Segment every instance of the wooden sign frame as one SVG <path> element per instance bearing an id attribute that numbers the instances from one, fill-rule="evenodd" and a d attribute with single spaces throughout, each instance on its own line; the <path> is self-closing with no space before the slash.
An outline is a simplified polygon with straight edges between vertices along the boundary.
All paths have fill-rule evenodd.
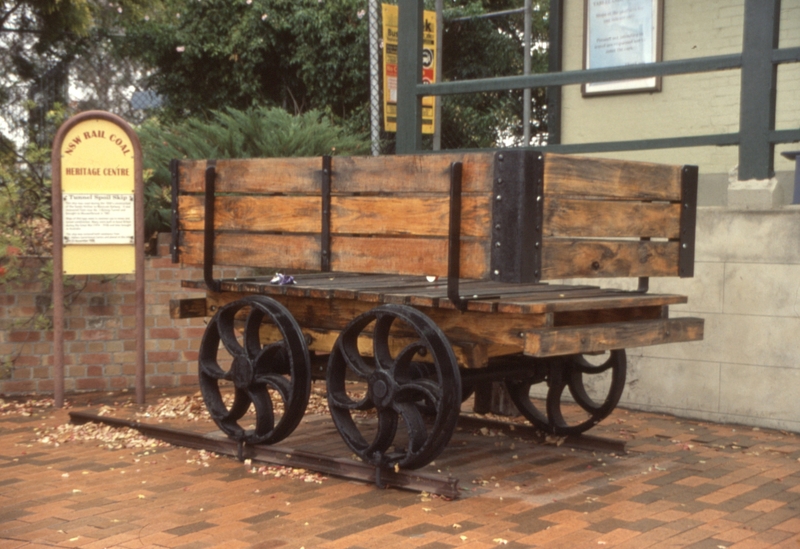
<path id="1" fill-rule="evenodd" d="M 137 135 L 126 121 L 117 115 L 103 111 L 87 111 L 73 116 L 61 125 L 54 139 L 51 157 L 52 179 L 53 274 L 54 339 L 53 343 L 54 365 L 54 388 L 55 406 L 61 408 L 64 403 L 64 250 L 64 226 L 62 158 L 73 150 L 77 142 L 65 143 L 65 139 L 75 128 L 96 121 L 103 121 L 116 127 L 121 132 L 117 135 L 112 134 L 90 135 L 103 141 L 110 140 L 113 146 L 122 147 L 122 155 L 130 152 L 133 156 L 134 237 L 133 261 L 135 276 L 136 319 L 136 395 L 138 404 L 144 404 L 145 376 L 145 292 L 144 251 L 145 244 L 144 223 L 144 189 L 142 173 L 142 156 L 140 143 Z M 87 138 L 86 141 L 76 140 L 83 147 L 90 146 Z M 103 274 L 101 270 L 91 270 L 91 274 Z M 101 171 L 97 177 L 111 177 Z M 128 141 L 133 150 L 126 150 Z"/>

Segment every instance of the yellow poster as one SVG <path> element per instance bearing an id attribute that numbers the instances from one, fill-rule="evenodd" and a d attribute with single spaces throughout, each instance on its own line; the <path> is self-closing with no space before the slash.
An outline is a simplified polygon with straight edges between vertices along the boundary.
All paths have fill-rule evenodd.
<path id="1" fill-rule="evenodd" d="M 67 132 L 60 147 L 63 235 L 63 265 L 65 274 L 122 274 L 135 272 L 135 222 L 134 209 L 135 161 L 133 144 L 124 130 L 112 122 L 101 119 L 88 119 L 78 123 Z"/>
<path id="2" fill-rule="evenodd" d="M 397 89 L 398 67 L 397 55 L 398 43 L 398 5 L 382 4 L 383 30 L 383 93 L 384 127 L 386 132 L 396 132 L 397 108 Z M 422 79 L 423 83 L 436 83 L 436 68 L 435 57 L 437 48 L 436 21 L 436 12 L 425 10 L 423 16 L 424 20 L 423 33 L 423 69 Z M 422 97 L 422 134 L 434 134 L 435 97 Z"/>

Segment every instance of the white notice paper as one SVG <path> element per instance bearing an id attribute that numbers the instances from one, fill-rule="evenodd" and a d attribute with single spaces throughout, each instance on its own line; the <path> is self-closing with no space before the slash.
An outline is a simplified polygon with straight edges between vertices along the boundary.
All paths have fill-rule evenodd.
<path id="1" fill-rule="evenodd" d="M 80 244 L 134 244 L 134 194 L 92 194 L 64 193 L 63 198 L 63 245 Z"/>

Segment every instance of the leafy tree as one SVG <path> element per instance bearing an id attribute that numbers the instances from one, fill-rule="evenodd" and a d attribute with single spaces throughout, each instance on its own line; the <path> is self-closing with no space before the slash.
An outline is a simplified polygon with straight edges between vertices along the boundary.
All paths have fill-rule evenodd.
<path id="1" fill-rule="evenodd" d="M 70 69 L 75 60 L 90 61 L 90 66 L 99 64 L 100 55 L 91 55 L 92 51 L 109 51 L 108 42 L 114 34 L 118 34 L 122 22 L 130 18 L 136 19 L 141 8 L 154 0 L 121 0 L 105 2 L 100 0 L 19 0 L 0 3 L 0 107 L 4 112 L 4 132 L 13 132 L 17 138 L 32 139 L 41 146 L 46 145 L 48 135 L 54 129 L 47 126 L 47 114 L 58 103 L 66 105 L 69 99 L 69 76 L 85 88 L 87 84 L 82 78 L 91 71 Z"/>
<path id="2" fill-rule="evenodd" d="M 50 161 L 50 148 L 31 143 L 20 152 L 15 142 L 0 135 L 0 285 L 17 279 L 20 273 L 21 257 L 25 255 L 39 257 L 44 265 L 43 275 L 47 278 L 50 274 L 48 259 L 52 240 L 51 223 L 51 183 L 49 175 Z M 55 126 L 65 119 L 63 109 L 48 112 L 48 122 Z"/>
<path id="3" fill-rule="evenodd" d="M 367 88 L 367 23 L 363 13 L 363 0 L 223 0 L 188 1 L 184 0 L 168 0 L 161 9 L 150 14 L 146 21 L 127 26 L 124 50 L 127 55 L 137 57 L 156 69 L 149 81 L 153 88 L 168 99 L 167 111 L 174 119 L 228 107 L 243 109 L 257 105 L 278 106 L 298 112 L 310 109 L 323 109 L 345 119 L 363 104 Z"/>
<path id="4" fill-rule="evenodd" d="M 124 52 L 154 68 L 149 84 L 167 99 L 167 114 L 174 119 L 229 107 L 241 109 L 256 105 L 277 106 L 297 112 L 315 108 L 362 132 L 368 129 L 368 30 L 365 0 L 166 0 L 160 9 L 149 12 L 146 21 L 131 21 L 126 28 Z M 522 74 L 522 14 L 457 22 L 452 19 L 521 7 L 522 0 L 454 0 L 446 2 L 443 61 L 445 81 Z M 445 144 L 450 148 L 495 146 L 501 138 L 507 141 L 522 134 L 522 91 L 447 98 L 444 103 Z M 547 2 L 539 2 L 534 13 L 534 43 L 538 44 L 533 70 L 542 68 L 545 58 Z M 542 116 L 543 94 L 537 93 L 533 111 Z"/>

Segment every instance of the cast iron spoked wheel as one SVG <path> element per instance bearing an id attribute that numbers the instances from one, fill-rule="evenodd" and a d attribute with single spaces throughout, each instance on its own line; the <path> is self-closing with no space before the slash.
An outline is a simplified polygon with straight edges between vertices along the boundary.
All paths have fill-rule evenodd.
<path id="1" fill-rule="evenodd" d="M 543 411 L 536 407 L 529 391 L 533 385 L 542 381 L 541 376 L 537 379 L 510 380 L 506 382 L 512 400 L 522 414 L 537 428 L 547 433 L 561 436 L 581 434 L 600 422 L 612 412 L 620 400 L 625 384 L 627 363 L 625 350 L 614 350 L 599 358 L 575 355 L 553 360 L 549 365 L 546 381 L 549 387 Z M 568 389 L 574 402 L 563 400 L 565 388 Z"/>
<path id="2" fill-rule="evenodd" d="M 301 329 L 287 309 L 273 299 L 263 296 L 249 296 L 221 307 L 208 324 L 201 343 L 199 357 L 199 382 L 204 401 L 212 418 L 220 429 L 229 436 L 249 444 L 268 444 L 278 442 L 293 432 L 302 418 L 309 400 L 311 375 L 309 354 Z M 253 404 L 256 426 L 247 430 L 238 424 Z M 233 392 L 233 400 L 224 398 L 222 389 Z M 243 331 L 238 331 L 236 323 L 243 319 Z"/>
<path id="3" fill-rule="evenodd" d="M 328 403 L 333 420 L 344 441 L 362 461 L 381 467 L 398 466 L 409 469 L 422 467 L 437 457 L 445 447 L 454 431 L 460 410 L 461 386 L 457 362 L 448 340 L 432 320 L 418 310 L 402 305 L 382 305 L 352 320 L 338 338 L 330 357 L 327 373 Z M 359 350 L 358 339 L 372 335 L 372 351 L 363 353 Z M 366 383 L 366 393 L 355 393 L 350 378 Z"/>

